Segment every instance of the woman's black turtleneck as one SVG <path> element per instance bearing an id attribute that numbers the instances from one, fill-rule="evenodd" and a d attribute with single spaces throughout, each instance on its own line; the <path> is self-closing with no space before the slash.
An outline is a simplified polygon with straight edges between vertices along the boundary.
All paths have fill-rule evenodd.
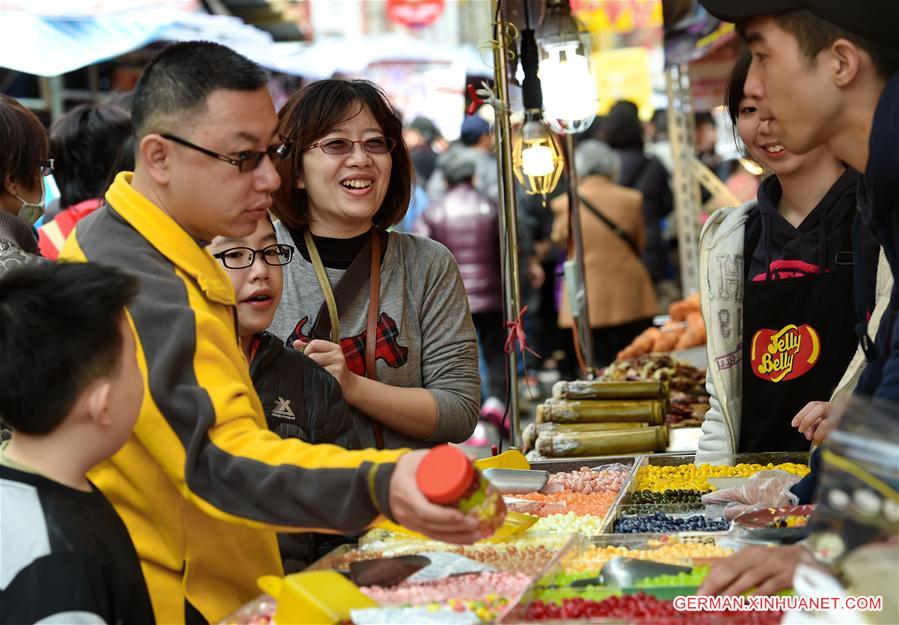
<path id="1" fill-rule="evenodd" d="M 369 238 L 370 230 L 360 235 L 346 239 L 317 236 L 313 234 L 313 241 L 325 267 L 335 269 L 347 269 Z M 304 237 L 301 231 L 293 234 L 293 238 L 299 252 L 306 261 L 311 261 Z"/>

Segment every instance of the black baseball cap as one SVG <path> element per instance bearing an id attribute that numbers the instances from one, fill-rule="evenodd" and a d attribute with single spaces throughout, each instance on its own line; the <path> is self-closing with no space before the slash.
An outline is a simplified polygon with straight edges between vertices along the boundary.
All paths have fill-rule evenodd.
<path id="1" fill-rule="evenodd" d="M 712 15 L 723 21 L 735 22 L 758 16 L 803 9 L 832 24 L 876 43 L 895 49 L 899 49 L 899 35 L 896 30 L 899 23 L 899 0 L 699 0 L 700 4 Z"/>

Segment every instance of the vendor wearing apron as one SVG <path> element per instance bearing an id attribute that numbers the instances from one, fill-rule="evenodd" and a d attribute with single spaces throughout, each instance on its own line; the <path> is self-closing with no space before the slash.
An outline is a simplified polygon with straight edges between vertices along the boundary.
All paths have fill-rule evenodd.
<path id="1" fill-rule="evenodd" d="M 792 418 L 811 400 L 828 400 L 845 371 L 858 346 L 855 330 L 856 316 L 852 294 L 854 258 L 863 254 L 853 254 L 852 237 L 853 224 L 857 217 L 855 195 L 857 175 L 849 169 L 835 182 L 813 210 L 795 227 L 778 211 L 782 190 L 776 178 L 770 177 L 760 186 L 758 209 L 748 216 L 745 234 L 746 281 L 744 287 L 743 319 L 742 421 L 738 439 L 738 452 L 806 451 L 811 444 L 791 423 Z"/>

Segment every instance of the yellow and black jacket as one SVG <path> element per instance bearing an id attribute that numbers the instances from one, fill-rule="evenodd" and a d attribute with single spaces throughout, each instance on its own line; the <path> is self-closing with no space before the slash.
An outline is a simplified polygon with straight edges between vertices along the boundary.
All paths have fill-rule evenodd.
<path id="1" fill-rule="evenodd" d="M 311 445 L 297 439 L 282 439 L 267 430 L 263 412 L 237 341 L 235 299 L 230 281 L 218 263 L 170 217 L 131 187 L 131 173 L 120 173 L 106 195 L 107 204 L 78 224 L 59 258 L 115 265 L 139 278 L 140 291 L 127 313 L 138 344 L 138 359 L 145 383 L 145 395 L 133 436 L 115 456 L 94 468 L 89 477 L 105 493 L 125 522 L 139 554 L 158 623 L 180 623 L 197 611 L 208 621 L 216 622 L 259 593 L 255 582 L 260 575 L 282 573 L 275 530 L 293 529 L 358 532 L 388 511 L 388 487 L 396 460 L 405 450 L 351 452 L 332 445 Z"/>

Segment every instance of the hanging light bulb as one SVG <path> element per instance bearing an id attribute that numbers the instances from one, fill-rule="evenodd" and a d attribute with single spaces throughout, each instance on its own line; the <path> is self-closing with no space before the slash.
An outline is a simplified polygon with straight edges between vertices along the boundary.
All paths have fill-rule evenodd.
<path id="1" fill-rule="evenodd" d="M 543 90 L 544 119 L 556 133 L 577 134 L 587 129 L 594 119 L 598 108 L 598 99 L 595 80 L 591 72 L 589 59 L 592 48 L 590 35 L 571 14 L 569 0 L 547 0 L 546 14 L 537 39 L 540 47 L 539 74 Z"/>
<path id="2" fill-rule="evenodd" d="M 515 141 L 513 148 L 513 168 L 517 179 L 528 194 L 547 196 L 556 186 L 561 176 L 565 163 L 561 148 L 555 136 L 547 127 L 542 118 L 542 98 L 540 81 L 537 75 L 538 51 L 534 32 L 530 27 L 521 31 L 521 65 L 524 75 L 522 82 L 522 95 L 525 108 L 524 123 Z"/>
<path id="3" fill-rule="evenodd" d="M 525 121 L 515 142 L 513 149 L 513 166 L 516 177 L 528 194 L 545 196 L 553 190 L 559 182 L 565 163 L 561 148 L 555 136 L 546 126 L 542 119 L 542 113 L 538 108 L 525 111 Z"/>

